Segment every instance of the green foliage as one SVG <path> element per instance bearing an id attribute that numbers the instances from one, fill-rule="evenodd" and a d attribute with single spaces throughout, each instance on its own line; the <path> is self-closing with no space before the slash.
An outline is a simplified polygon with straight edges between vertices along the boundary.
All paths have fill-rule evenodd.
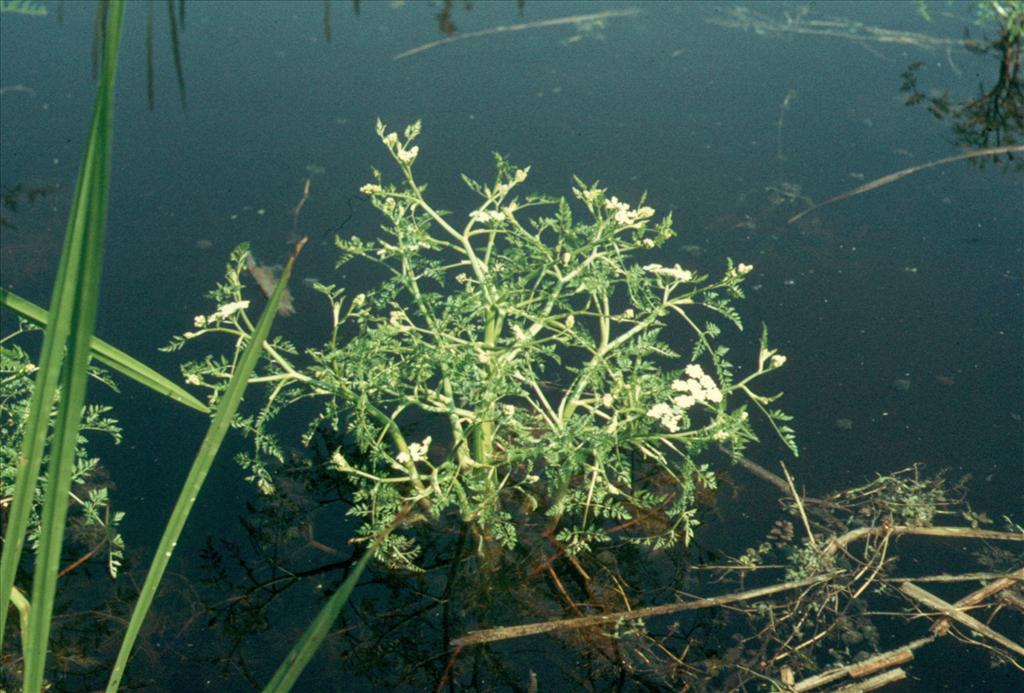
<path id="1" fill-rule="evenodd" d="M 40 17 L 44 17 L 48 15 L 48 10 L 43 4 L 34 0 L 0 0 L 0 14 L 6 13 Z"/>
<path id="2" fill-rule="evenodd" d="M 109 408 L 89 404 L 84 410 L 71 475 L 72 490 L 68 497 L 73 508 L 77 508 L 78 533 L 106 546 L 108 572 L 115 578 L 123 557 L 124 543 L 118 528 L 123 516 L 122 512 L 112 511 L 99 467 L 99 459 L 88 455 L 86 432 L 101 433 L 111 436 L 115 442 L 120 442 L 121 430 L 116 421 L 108 416 Z M 33 385 L 33 376 L 38 369 L 27 354 L 15 341 L 20 335 L 35 328 L 22 322 L 18 329 L 0 339 L 0 500 L 13 498 L 18 459 L 23 444 Z M 34 551 L 38 547 L 40 517 L 45 487 L 39 484 L 33 490 L 27 529 L 27 541 Z M 48 443 L 52 440 L 52 429 L 57 413 L 56 403 L 50 409 Z M 96 379 L 109 384 L 106 374 L 92 367 L 89 373 Z M 49 456 L 44 454 L 43 461 L 48 466 Z"/>
<path id="3" fill-rule="evenodd" d="M 660 548 L 689 538 L 696 524 L 695 493 L 715 485 L 714 473 L 696 459 L 712 445 L 739 453 L 755 436 L 742 400 L 750 400 L 796 453 L 787 415 L 768 406 L 779 397 L 755 394 L 752 381 L 785 363 L 763 337 L 756 368 L 741 378 L 719 338 L 725 326 L 742 327 L 734 305 L 750 265 L 728 263 L 722 276 L 713 279 L 675 265 L 643 264 L 636 257 L 675 236 L 670 215 L 658 221 L 642 197 L 633 207 L 600 187 L 575 180 L 574 200 L 519 192 L 530 171 L 496 155 L 496 178 L 490 184 L 462 177 L 480 201 L 461 224 L 431 205 L 413 174 L 420 123 L 407 127 L 401 137 L 378 122 L 377 132 L 402 175 L 393 183 L 377 171 L 362 191 L 387 220 L 377 238 L 336 238 L 341 264 L 358 263 L 379 268 L 380 282 L 349 299 L 337 286 L 316 285 L 330 305 L 331 339 L 299 360 L 283 343 L 268 343 L 254 383 L 263 383 L 268 393 L 259 413 L 235 422 L 253 434 L 254 447 L 243 462 L 264 493 L 273 493 L 272 463 L 284 461 L 267 425 L 282 408 L 307 397 L 322 400 L 323 410 L 310 426 L 328 425 L 349 434 L 358 454 L 334 453 L 331 467 L 355 486 L 353 514 L 363 519 L 362 538 L 381 534 L 408 503 L 419 506 L 421 519 L 453 511 L 473 527 L 480 540 L 515 546 L 518 519 L 525 512 L 546 512 L 570 550 L 581 551 L 607 539 L 610 528 L 654 515 L 664 518 L 624 537 L 629 541 Z M 212 315 L 196 317 L 195 329 L 171 340 L 170 349 L 207 334 L 226 334 L 236 344 L 234 356 L 190 362 L 183 369 L 188 382 L 209 388 L 215 401 L 252 330 L 243 293 L 244 244 L 233 252 L 224 280 L 210 295 L 219 307 Z M 416 549 L 395 534 L 378 549 L 378 556 L 391 564 L 411 566 Z"/>

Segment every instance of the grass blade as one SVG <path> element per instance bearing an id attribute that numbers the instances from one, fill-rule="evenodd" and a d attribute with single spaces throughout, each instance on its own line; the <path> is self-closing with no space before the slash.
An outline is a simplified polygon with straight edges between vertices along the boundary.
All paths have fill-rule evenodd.
<path id="1" fill-rule="evenodd" d="M 263 693 L 288 693 L 324 639 L 350 595 L 373 554 L 373 550 L 368 550 L 355 566 L 352 571 L 336 592 L 332 595 L 314 620 L 293 647 L 263 691 Z"/>
<path id="2" fill-rule="evenodd" d="M 88 143 L 78 179 L 51 309 L 51 323 L 44 336 L 44 354 L 36 387 L 60 374 L 61 394 L 55 426 L 40 526 L 39 547 L 36 556 L 28 633 L 21 636 L 26 640 L 23 689 L 31 693 L 42 689 L 51 620 L 64 533 L 71 479 L 88 378 L 89 348 L 97 310 L 109 187 L 113 110 L 113 91 L 124 6 L 119 0 L 111 4 L 106 14 L 101 72 Z M 14 512 L 7 538 L 14 538 L 14 547 L 5 541 L 0 600 L 6 606 L 24 539 L 24 530 L 49 421 L 49 406 L 54 396 L 50 393 L 33 398 L 32 406 L 41 408 L 29 416 L 34 429 L 28 427 L 14 497 L 24 496 L 23 506 Z M 64 368 L 59 367 L 66 346 Z"/>
<path id="3" fill-rule="evenodd" d="M 402 522 L 412 506 L 408 504 L 396 517 L 389 527 L 375 538 L 371 545 L 338 589 L 330 598 L 310 625 L 293 647 L 264 689 L 262 693 L 288 693 L 321 644 L 349 598 L 368 562 L 381 542 Z"/>
<path id="4" fill-rule="evenodd" d="M 106 342 L 94 336 L 89 344 L 92 355 L 104 364 L 156 392 L 203 413 L 209 413 L 209 408 L 203 403 L 181 387 L 146 365 Z M 14 311 L 27 320 L 44 328 L 48 325 L 48 317 L 45 310 L 31 302 L 5 289 L 0 288 L 0 304 Z"/>
<path id="5" fill-rule="evenodd" d="M 188 517 L 240 403 L 245 389 L 258 361 L 282 296 L 292 272 L 295 259 L 306 241 L 304 237 L 296 246 L 242 356 L 227 388 L 220 401 L 171 514 L 141 589 L 107 685 L 107 692 L 115 693 L 118 689 L 134 644 Z"/>

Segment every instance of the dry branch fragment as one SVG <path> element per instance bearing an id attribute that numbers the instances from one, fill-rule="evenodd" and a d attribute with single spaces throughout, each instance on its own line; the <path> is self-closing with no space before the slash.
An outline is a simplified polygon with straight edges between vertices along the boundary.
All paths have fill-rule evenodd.
<path id="1" fill-rule="evenodd" d="M 905 663 L 913 659 L 913 650 L 934 641 L 934 637 L 926 637 L 911 642 L 898 648 L 881 653 L 857 663 L 847 665 L 821 673 L 798 682 L 792 688 L 797 693 L 809 691 L 847 676 L 854 678 L 862 678 L 882 669 Z"/>
<path id="2" fill-rule="evenodd" d="M 1017 533 L 976 529 L 965 527 L 914 527 L 901 525 L 889 527 L 864 527 L 852 530 L 841 536 L 831 540 L 825 548 L 825 553 L 829 555 L 833 554 L 840 549 L 855 541 L 873 536 L 887 534 L 891 536 L 907 535 L 928 536 L 950 538 L 963 538 L 1017 541 L 1024 541 L 1024 535 Z"/>
<path id="3" fill-rule="evenodd" d="M 980 603 L 990 596 L 1011 587 L 1024 578 L 1024 567 L 1010 574 L 1010 575 L 994 581 L 957 601 L 954 606 L 958 608 L 963 608 Z M 944 635 L 948 632 L 950 625 L 950 620 L 947 616 L 935 621 L 930 629 L 933 634 L 939 636 Z"/>
<path id="4" fill-rule="evenodd" d="M 791 224 L 813 211 L 825 206 L 890 184 L 903 177 L 928 168 L 971 158 L 1004 154 L 1024 152 L 1024 145 L 1009 145 L 969 151 L 904 169 L 871 181 L 811 207 L 793 216 L 786 223 Z"/>
<path id="5" fill-rule="evenodd" d="M 871 678 L 836 689 L 833 693 L 860 693 L 879 689 L 892 683 L 902 680 L 906 678 L 906 673 L 902 668 L 897 668 Z"/>
<path id="6" fill-rule="evenodd" d="M 633 8 L 618 10 L 610 10 L 597 13 L 556 18 L 512 25 L 502 25 L 477 31 L 454 35 L 426 43 L 393 56 L 393 60 L 399 60 L 424 51 L 449 43 L 461 40 L 517 31 L 569 24 L 575 24 L 602 20 L 607 18 L 633 16 L 639 14 L 640 10 Z"/>
<path id="7" fill-rule="evenodd" d="M 458 648 L 464 646 L 517 638 L 546 633 L 551 631 L 613 625 L 622 620 L 626 621 L 665 615 L 684 611 L 714 607 L 732 603 L 751 600 L 777 593 L 810 586 L 836 577 L 842 571 L 839 571 L 804 579 L 708 598 L 649 607 L 626 611 L 512 626 L 498 627 L 480 631 L 471 631 L 466 635 L 452 641 L 451 645 Z"/>
<path id="8" fill-rule="evenodd" d="M 1024 656 L 1024 646 L 1012 641 L 961 610 L 952 604 L 909 582 L 902 584 L 900 588 L 903 593 L 912 598 L 939 612 L 997 643 L 1020 656 Z"/>

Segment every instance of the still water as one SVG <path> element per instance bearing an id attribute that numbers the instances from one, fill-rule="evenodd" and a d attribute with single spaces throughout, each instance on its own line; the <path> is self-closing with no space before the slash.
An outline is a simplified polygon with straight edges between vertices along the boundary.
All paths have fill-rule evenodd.
<path id="1" fill-rule="evenodd" d="M 613 193 L 674 215 L 680 235 L 650 260 L 716 273 L 728 258 L 754 265 L 735 349 L 754 349 L 762 321 L 789 362 L 773 379 L 794 419 L 802 454 L 795 460 L 768 436 L 749 455 L 767 467 L 782 459 L 808 495 L 820 495 L 919 463 L 965 482 L 973 510 L 1023 523 L 1024 312 L 1022 298 L 1024 194 L 1018 159 L 963 161 L 932 168 L 786 223 L 799 211 L 879 177 L 974 148 L 1019 142 L 1021 124 L 982 143 L 929 112 L 930 99 L 971 100 L 992 87 L 999 75 L 998 56 L 967 51 L 959 39 L 992 37 L 993 25 L 977 26 L 971 3 L 928 3 L 929 20 L 914 3 L 832 3 L 312 2 L 173 4 L 177 57 L 166 5 L 129 4 L 119 66 L 108 240 L 97 334 L 168 374 L 176 374 L 180 356 L 156 351 L 212 307 L 203 296 L 221 276 L 231 248 L 245 240 L 267 264 L 282 261 L 297 230 L 311 238 L 296 270 L 297 278 L 358 282 L 334 270 L 333 234 L 373 234 L 381 220 L 359 192 L 374 167 L 391 170 L 373 128 L 377 117 L 395 129 L 422 119 L 418 172 L 441 209 L 464 211 L 474 202 L 458 173 L 488 179 L 496 151 L 531 169 L 531 190 L 568 195 L 574 174 Z M 266 680 L 344 568 L 348 530 L 343 515 L 319 514 L 326 526 L 304 524 L 309 500 L 296 481 L 294 516 L 278 508 L 264 527 L 246 510 L 263 506 L 229 458 L 243 443 L 227 443 L 177 551 L 173 574 L 128 677 L 145 690 L 251 690 Z M 0 264 L 3 285 L 42 305 L 47 303 L 94 94 L 90 64 L 94 5 L 48 2 L 45 18 L 3 13 L 0 47 L 0 182 L 19 204 L 5 207 Z M 559 639 L 529 638 L 454 661 L 444 643 L 477 624 L 454 620 L 442 580 L 403 580 L 380 571 L 313 664 L 301 690 L 461 690 L 592 690 L 672 689 L 667 679 L 643 678 L 640 664 Z M 115 485 L 115 506 L 124 511 L 129 560 L 142 571 L 200 439 L 202 417 L 125 383 L 122 396 L 109 398 L 125 430 L 125 444 L 97 448 Z M 942 642 L 921 653 L 911 679 L 890 690 L 1019 690 L 1021 677 L 970 649 Z M 776 501 L 737 473 L 735 496 L 720 498 L 698 542 L 733 553 L 764 538 Z M 274 326 L 300 347 L 321 343 L 330 327 L 323 298 L 294 281 L 296 314 Z M 268 562 L 299 577 L 278 592 L 260 572 Z M 498 580 L 476 599 L 488 605 L 515 593 L 519 585 Z M 96 687 L 85 665 L 68 669 L 64 690 Z M 502 605 L 492 626 L 541 619 Z M 272 596 L 255 609 L 231 611 L 229 604 L 261 590 Z M 369 615 L 390 610 L 402 617 L 382 631 Z M 309 180 L 309 195 L 295 229 L 292 214 Z M 298 451 L 301 415 L 285 439 Z M 150 76 L 147 66 L 147 12 L 153 29 Z M 908 106 L 910 77 L 925 100 Z M 679 566 L 664 561 L 651 571 L 671 575 Z M 441 556 L 463 541 L 454 530 Z M 267 531 L 285 543 L 260 543 Z M 671 598 L 651 592 L 649 604 Z"/>

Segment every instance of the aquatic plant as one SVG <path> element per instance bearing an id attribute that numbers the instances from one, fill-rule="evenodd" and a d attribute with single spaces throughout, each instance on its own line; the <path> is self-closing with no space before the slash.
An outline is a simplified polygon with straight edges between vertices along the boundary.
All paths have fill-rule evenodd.
<path id="1" fill-rule="evenodd" d="M 409 503 L 418 507 L 409 522 L 454 511 L 473 528 L 480 545 L 515 546 L 517 515 L 540 512 L 550 517 L 552 533 L 572 553 L 608 539 L 612 525 L 632 526 L 652 514 L 665 520 L 623 535 L 628 541 L 660 548 L 689 539 L 697 523 L 695 495 L 700 487 L 714 488 L 716 476 L 701 454 L 723 446 L 737 455 L 756 437 L 747 413 L 751 403 L 795 454 L 796 449 L 788 417 L 751 389 L 753 381 L 786 362 L 762 337 L 759 354 L 746 375 L 739 375 L 721 338 L 723 324 L 742 327 L 734 305 L 751 265 L 728 262 L 721 276 L 713 278 L 682 266 L 644 262 L 638 258 L 674 237 L 671 215 L 658 220 L 643 198 L 633 205 L 577 179 L 573 192 L 581 214 L 563 197 L 518 193 L 530 172 L 496 155 L 496 180 L 488 185 L 462 177 L 481 202 L 460 223 L 431 204 L 413 173 L 420 123 L 408 126 L 401 137 L 378 122 L 377 133 L 402 175 L 394 184 L 378 172 L 362 190 L 388 221 L 378 238 L 338 238 L 339 262 L 378 266 L 383 280 L 351 298 L 337 285 L 314 285 L 330 304 L 330 340 L 302 356 L 285 340 L 268 341 L 257 382 L 269 388 L 261 410 L 235 422 L 253 435 L 254 450 L 240 459 L 264 493 L 274 493 L 271 461 L 285 459 L 269 424 L 287 405 L 311 397 L 324 403 L 306 435 L 325 425 L 346 433 L 353 445 L 333 451 L 330 466 L 355 487 L 352 514 L 363 519 L 360 537 L 378 536 Z M 196 317 L 195 329 L 173 339 L 170 350 L 208 333 L 227 333 L 243 343 L 251 331 L 242 281 L 247 245 L 232 252 L 225 281 L 210 294 L 220 307 L 212 315 Z M 207 358 L 184 365 L 186 381 L 211 388 L 211 402 L 216 401 L 238 358 Z M 395 532 L 382 543 L 378 556 L 392 565 L 413 567 L 418 549 L 408 537 Z"/>

